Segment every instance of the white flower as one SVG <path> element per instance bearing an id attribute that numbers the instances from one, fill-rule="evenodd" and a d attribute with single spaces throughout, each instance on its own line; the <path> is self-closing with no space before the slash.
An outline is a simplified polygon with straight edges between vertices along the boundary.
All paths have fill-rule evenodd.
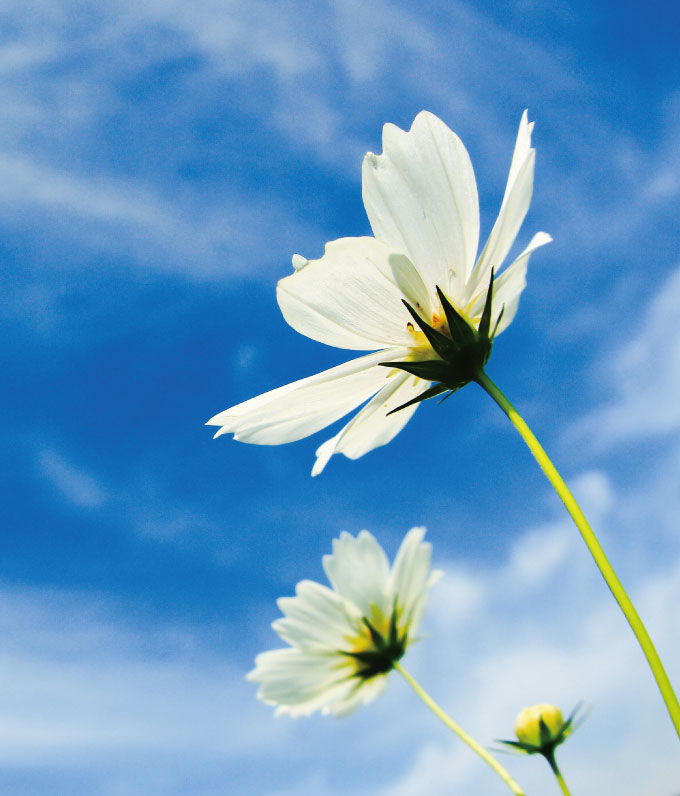
<path id="1" fill-rule="evenodd" d="M 268 651 L 257 656 L 255 669 L 248 674 L 248 679 L 260 684 L 258 695 L 264 702 L 277 706 L 276 714 L 307 715 L 319 709 L 325 714 L 344 715 L 375 698 L 385 688 L 387 675 L 404 653 L 422 616 L 427 590 L 442 573 L 430 571 L 431 544 L 423 542 L 425 528 L 414 528 L 406 534 L 391 568 L 383 549 L 369 532 L 363 531 L 355 538 L 345 531 L 333 543 L 333 554 L 323 557 L 323 566 L 333 589 L 306 579 L 297 584 L 295 597 L 279 599 L 278 605 L 285 616 L 273 623 L 273 628 L 290 647 Z"/>
<path id="2" fill-rule="evenodd" d="M 215 415 L 207 424 L 221 426 L 215 436 L 230 432 L 239 441 L 273 445 L 301 439 L 335 422 L 364 402 L 369 401 L 337 434 L 318 448 L 312 474 L 319 474 L 335 452 L 354 459 L 388 442 L 401 430 L 416 409 L 418 397 L 439 377 L 422 378 L 399 368 L 381 368 L 381 363 L 398 361 L 403 363 L 441 360 L 403 302 L 407 302 L 422 320 L 447 337 L 451 332 L 445 300 L 475 330 L 479 329 L 492 273 L 497 273 L 514 241 L 528 209 L 532 195 L 535 152 L 530 145 L 532 127 L 525 112 L 522 116 L 502 206 L 486 245 L 475 262 L 479 235 L 479 211 L 476 181 L 468 153 L 459 138 L 435 115 L 421 111 L 408 133 L 388 123 L 383 130 L 383 155 L 366 154 L 362 174 L 364 203 L 375 237 L 344 238 L 328 243 L 322 258 L 310 262 L 299 255 L 293 256 L 294 273 L 278 282 L 277 299 L 285 320 L 300 333 L 329 345 L 347 349 L 376 351 L 341 365 L 273 390 Z M 552 238 L 541 231 L 493 283 L 488 354 L 492 337 L 505 329 L 516 313 L 530 254 Z"/>

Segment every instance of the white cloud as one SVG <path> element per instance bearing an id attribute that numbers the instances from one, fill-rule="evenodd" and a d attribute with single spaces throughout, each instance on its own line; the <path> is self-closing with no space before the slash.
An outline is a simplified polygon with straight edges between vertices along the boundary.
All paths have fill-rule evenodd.
<path id="1" fill-rule="evenodd" d="M 574 792 L 600 792 L 607 789 L 631 796 L 644 792 L 672 793 L 680 775 L 675 748 L 678 741 L 637 645 L 587 556 L 583 556 L 577 533 L 572 527 L 551 562 L 548 577 L 527 594 L 525 570 L 517 565 L 517 553 L 536 546 L 539 564 L 542 554 L 537 531 L 522 536 L 505 564 L 482 572 L 457 568 L 454 585 L 464 578 L 475 587 L 475 603 L 468 602 L 467 621 L 462 623 L 458 612 L 451 613 L 457 587 L 446 589 L 448 573 L 430 599 L 430 637 L 421 644 L 416 660 L 406 662 L 432 694 L 472 734 L 487 745 L 495 738 L 512 738 L 513 719 L 522 707 L 544 701 L 556 703 L 566 712 L 582 700 L 591 710 L 583 725 L 559 752 L 562 768 Z M 504 784 L 456 742 L 427 732 L 408 771 L 396 777 L 379 792 L 385 796 L 443 796 L 448 793 L 504 794 Z M 659 572 L 640 577 L 632 593 L 674 680 L 680 672 L 680 620 L 674 607 L 680 597 L 680 560 L 676 559 Z M 539 761 L 502 756 L 502 761 L 530 794 L 554 788 L 548 768 Z"/>
<path id="2" fill-rule="evenodd" d="M 103 793 L 168 793 L 188 777 L 197 796 L 214 793 L 220 782 L 232 782 L 247 769 L 250 793 L 286 796 L 337 796 L 350 790 L 360 796 L 442 796 L 449 793 L 505 794 L 505 786 L 428 711 L 394 673 L 386 696 L 348 719 L 275 720 L 268 709 L 258 703 L 233 653 L 217 650 L 185 626 L 140 624 L 131 614 L 123 621 L 125 607 L 85 593 L 0 588 L 0 632 L 3 636 L 2 679 L 0 686 L 0 759 L 19 772 L 37 772 L 35 759 L 47 778 L 59 775 L 77 795 L 85 772 Z M 484 744 L 511 735 L 515 714 L 526 704 L 548 700 L 569 711 L 580 699 L 593 708 L 588 719 L 559 752 L 564 771 L 575 792 L 599 792 L 607 788 L 623 796 L 637 796 L 654 782 L 655 793 L 672 793 L 680 771 L 675 748 L 677 741 L 636 644 L 592 566 L 574 529 L 556 522 L 541 540 L 537 528 L 522 535 L 504 562 L 479 569 L 461 562 L 445 566 L 446 575 L 431 593 L 425 637 L 410 651 L 405 664 L 451 715 Z M 637 577 L 633 594 L 672 676 L 680 671 L 680 619 L 676 609 L 680 596 L 680 559 L 676 551 L 663 568 Z M 555 786 L 541 761 L 503 757 L 503 761 L 529 793 L 547 791 Z M 532 545 L 549 567 L 545 577 L 534 577 L 527 588 L 525 563 Z M 230 617 L 234 638 L 252 634 L 254 617 Z M 336 765 L 345 772 L 340 779 L 334 773 Z"/>
<path id="3" fill-rule="evenodd" d="M 253 634 L 258 617 L 226 617 L 235 653 L 212 649 L 208 639 L 180 625 L 141 626 L 128 607 L 89 595 L 45 590 L 0 588 L 3 679 L 0 685 L 0 759 L 18 771 L 36 774 L 36 758 L 48 778 L 58 770 L 76 795 L 85 771 L 107 793 L 168 793 L 188 776 L 197 796 L 213 794 L 218 782 L 233 781 L 247 769 L 250 793 L 289 796 L 338 796 L 350 789 L 359 796 L 442 796 L 449 793 L 505 794 L 504 785 L 430 714 L 395 673 L 385 697 L 342 722 L 317 717 L 303 721 L 274 720 L 269 709 L 257 703 L 235 650 Z M 453 717 L 484 744 L 511 735 L 515 714 L 526 704 L 552 700 L 568 711 L 581 699 L 593 709 L 586 722 L 559 752 L 563 769 L 576 793 L 610 789 L 623 796 L 637 796 L 652 781 L 657 793 L 671 792 L 680 774 L 675 748 L 677 741 L 640 652 L 571 524 L 560 509 L 556 519 L 521 534 L 503 562 L 484 566 L 444 562 L 445 576 L 431 593 L 424 638 L 409 651 L 405 664 Z M 631 591 L 674 680 L 680 672 L 680 616 L 680 549 L 667 547 L 656 566 L 636 570 Z M 605 473 L 584 473 L 574 486 L 589 513 L 608 529 L 617 529 L 635 495 L 617 494 Z M 554 786 L 540 762 L 502 758 L 528 792 L 546 792 Z M 435 538 L 435 565 L 441 566 Z"/>
<path id="4" fill-rule="evenodd" d="M 680 428 L 680 328 L 677 319 L 680 302 L 680 267 L 673 271 L 645 308 L 638 307 L 631 315 L 637 319 L 636 334 L 622 343 L 622 348 L 595 364 L 593 371 L 599 381 L 603 381 L 609 388 L 607 396 L 601 405 L 580 421 L 569 432 L 569 438 L 587 438 L 590 444 L 602 448 L 628 440 L 664 435 L 675 432 Z"/>
<path id="5" fill-rule="evenodd" d="M 108 496 L 106 488 L 88 472 L 70 462 L 55 450 L 47 449 L 38 452 L 38 465 L 43 476 L 58 490 L 59 494 L 69 502 L 80 508 L 91 509 L 102 507 L 106 503 Z"/>
<path id="6" fill-rule="evenodd" d="M 44 590 L 23 591 L 0 589 L 0 623 L 3 639 L 0 727 L 0 760 L 24 768 L 36 764 L 60 767 L 103 765 L 102 755 L 177 753 L 210 759 L 231 759 L 281 735 L 281 727 L 252 715 L 247 723 L 238 718 L 252 703 L 252 696 L 242 684 L 243 673 L 228 658 L 203 646 L 185 627 L 130 628 L 111 618 L 121 608 L 91 595 Z"/>
<path id="7" fill-rule="evenodd" d="M 274 126 L 289 139 L 289 145 L 323 162 L 335 163 L 358 181 L 358 159 L 367 147 L 362 119 L 375 115 L 376 101 L 389 105 L 396 96 L 417 97 L 420 104 L 435 102 L 439 111 L 458 111 L 450 123 L 463 123 L 494 161 L 502 154 L 506 160 L 514 126 L 498 118 L 498 99 L 517 95 L 517 119 L 521 111 L 527 80 L 550 96 L 586 90 L 584 82 L 547 47 L 495 25 L 487 16 L 458 3 L 448 6 L 437 25 L 423 15 L 382 2 L 370 6 L 345 0 L 320 4 L 312 15 L 299 1 L 266 4 L 204 0 L 188 5 L 176 1 L 147 3 L 134 9 L 126 3 L 108 0 L 101 13 L 76 26 L 78 3 L 52 4 L 31 0 L 29 15 L 25 4 L 10 4 L 5 14 L 25 21 L 4 72 L 0 67 L 0 85 L 10 117 L 13 107 L 33 107 L 33 119 L 22 112 L 4 132 L 7 149 L 15 151 L 31 127 L 85 133 L 89 120 L 104 117 L 124 100 L 117 94 L 116 78 L 125 79 L 174 55 L 198 59 L 186 77 L 198 85 L 227 79 L 244 88 L 241 111 L 255 113 L 262 127 Z M 41 67 L 30 84 L 17 83 L 14 62 L 19 56 L 25 69 L 33 63 Z M 77 73 L 67 69 L 62 77 L 42 67 L 69 63 L 76 53 L 86 61 Z M 586 128 L 576 143 L 571 129 L 562 143 L 571 147 L 588 140 Z M 582 123 L 585 128 L 599 125 L 593 116 Z M 262 91 L 263 74 L 269 79 L 270 91 Z M 487 88 L 480 103 L 478 87 L 481 81 Z M 74 112 L 73 98 L 81 101 L 81 112 Z M 454 35 L 457 47 L 447 46 Z M 375 142 L 378 130 L 369 133 Z"/>
<path id="8" fill-rule="evenodd" d="M 30 216 L 32 224 L 41 212 L 54 233 L 69 236 L 75 233 L 82 241 L 98 247 L 105 246 L 108 253 L 134 255 L 149 268 L 160 271 L 176 271 L 196 279 L 250 274 L 256 262 L 263 273 L 281 272 L 285 264 L 269 253 L 287 245 L 292 250 L 294 240 L 313 239 L 319 234 L 290 216 L 284 206 L 254 197 L 251 201 L 235 196 L 220 207 L 202 208 L 199 213 L 188 199 L 170 201 L 142 181 L 105 176 L 79 175 L 51 167 L 19 153 L 0 155 L 0 217 L 21 225 Z"/>
<path id="9" fill-rule="evenodd" d="M 126 535 L 130 534 L 164 543 L 182 550 L 193 556 L 206 557 L 218 566 L 231 567 L 244 552 L 242 547 L 232 544 L 225 533 L 223 515 L 216 516 L 189 500 L 183 501 L 147 468 L 133 465 L 125 477 L 113 479 L 99 468 L 75 459 L 70 453 L 55 447 L 42 447 L 37 443 L 32 450 L 32 463 L 37 476 L 36 488 L 42 491 L 47 486 L 57 505 L 81 510 L 95 516 L 107 528 Z"/>

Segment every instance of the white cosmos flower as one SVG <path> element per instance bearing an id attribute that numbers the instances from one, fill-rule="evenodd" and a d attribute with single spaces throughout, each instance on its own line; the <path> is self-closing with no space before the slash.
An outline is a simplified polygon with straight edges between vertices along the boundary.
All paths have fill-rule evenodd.
<path id="1" fill-rule="evenodd" d="M 333 543 L 333 553 L 323 557 L 323 566 L 333 589 L 306 579 L 297 584 L 295 597 L 278 599 L 278 605 L 285 617 L 273 622 L 273 628 L 290 647 L 265 652 L 257 656 L 254 668 L 246 677 L 261 685 L 257 695 L 262 701 L 277 706 L 276 713 L 294 716 L 308 715 L 317 710 L 325 714 L 344 715 L 375 698 L 385 688 L 387 675 L 412 641 L 423 612 L 427 590 L 442 573 L 430 571 L 431 545 L 423 541 L 425 528 L 413 528 L 405 536 L 391 569 L 383 549 L 369 532 L 363 531 L 355 538 L 345 531 Z"/>
<path id="2" fill-rule="evenodd" d="M 393 414 L 388 413 L 422 394 L 432 382 L 400 369 L 380 367 L 386 361 L 414 362 L 439 358 L 403 303 L 407 302 L 423 320 L 446 336 L 450 331 L 438 289 L 475 331 L 479 327 L 492 273 L 497 275 L 526 215 L 532 195 L 535 151 L 530 145 L 533 125 L 522 115 L 502 206 L 485 247 L 475 262 L 479 235 L 479 211 L 476 181 L 468 153 L 459 138 L 435 115 L 422 111 L 408 133 L 389 123 L 383 129 L 383 154 L 368 153 L 362 165 L 363 201 L 375 237 L 344 238 L 328 243 L 321 259 L 309 261 L 297 254 L 293 258 L 294 273 L 278 282 L 277 299 L 285 320 L 299 332 L 322 343 L 346 349 L 376 351 L 326 371 L 267 392 L 215 415 L 207 424 L 220 427 L 215 436 L 230 432 L 242 442 L 273 445 L 301 439 L 336 421 L 363 403 L 369 401 L 337 434 L 318 448 L 312 474 L 319 474 L 335 452 L 354 459 L 388 442 L 402 429 L 417 407 L 416 402 Z M 539 231 L 512 264 L 494 279 L 490 337 L 504 331 L 516 313 L 530 254 L 552 238 Z"/>

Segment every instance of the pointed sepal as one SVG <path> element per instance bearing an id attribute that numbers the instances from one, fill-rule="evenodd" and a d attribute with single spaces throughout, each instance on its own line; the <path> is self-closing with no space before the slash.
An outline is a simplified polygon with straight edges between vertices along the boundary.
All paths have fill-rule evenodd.
<path id="1" fill-rule="evenodd" d="M 539 705 L 522 710 L 517 718 L 515 729 L 519 740 L 507 740 L 497 739 L 497 741 L 520 752 L 528 754 L 541 754 L 549 760 L 554 758 L 555 748 L 564 742 L 574 729 L 574 719 L 583 704 L 578 703 L 567 719 L 563 720 L 559 709 L 552 705 Z"/>
<path id="2" fill-rule="evenodd" d="M 404 655 L 408 642 L 406 631 L 400 637 L 397 622 L 396 604 L 390 619 L 387 639 L 381 634 L 366 617 L 362 619 L 369 633 L 372 647 L 356 651 L 348 651 L 338 650 L 339 654 L 349 657 L 359 664 L 355 676 L 363 680 L 367 680 L 377 675 L 389 672 L 397 661 Z"/>
<path id="3" fill-rule="evenodd" d="M 420 317 L 413 307 L 406 301 L 402 300 L 409 312 L 420 329 L 425 335 L 433 349 L 442 359 L 447 359 L 456 351 L 456 347 L 452 339 L 437 330 Z"/>
<path id="4" fill-rule="evenodd" d="M 474 329 L 464 317 L 453 307 L 448 299 L 437 285 L 436 290 L 446 317 L 450 332 L 451 338 L 456 345 L 460 348 L 475 342 L 476 337 L 476 333 Z"/>
<path id="5" fill-rule="evenodd" d="M 380 363 L 382 367 L 396 368 L 404 371 L 424 380 L 434 382 L 445 382 L 451 377 L 451 367 L 445 360 L 438 360 L 411 361 L 397 362 L 388 362 Z"/>
<path id="6" fill-rule="evenodd" d="M 437 384 L 427 388 L 424 392 L 404 403 L 387 413 L 387 416 L 415 404 L 436 396 L 451 389 L 451 388 L 441 384 Z"/>
<path id="7" fill-rule="evenodd" d="M 492 268 L 486 296 L 485 304 L 480 321 L 478 329 L 479 337 L 486 340 L 490 340 L 489 336 L 493 298 L 494 274 L 494 269 Z"/>

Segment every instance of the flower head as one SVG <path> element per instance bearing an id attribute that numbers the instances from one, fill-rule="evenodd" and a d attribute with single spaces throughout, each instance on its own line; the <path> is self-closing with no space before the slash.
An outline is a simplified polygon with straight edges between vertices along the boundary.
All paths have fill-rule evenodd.
<path id="1" fill-rule="evenodd" d="M 515 239 L 531 201 L 535 153 L 530 144 L 533 125 L 523 113 L 500 213 L 478 258 L 479 210 L 475 177 L 467 151 L 458 137 L 435 115 L 421 111 L 408 133 L 390 124 L 384 126 L 382 155 L 366 154 L 362 174 L 364 204 L 375 237 L 344 238 L 328 243 L 322 258 L 311 261 L 294 254 L 294 273 L 278 282 L 277 297 L 284 318 L 297 331 L 320 342 L 345 349 L 374 351 L 334 368 L 271 391 L 219 413 L 207 423 L 220 427 L 216 434 L 233 433 L 235 439 L 256 444 L 278 444 L 300 439 L 324 428 L 365 402 L 363 408 L 333 437 L 318 447 L 312 475 L 320 473 L 335 452 L 354 459 L 389 441 L 402 429 L 422 399 L 454 390 L 471 381 L 487 362 L 494 337 L 508 327 L 516 312 L 531 252 L 552 239 L 545 233 L 537 233 L 524 250 L 502 273 L 498 272 Z"/>
<path id="2" fill-rule="evenodd" d="M 268 651 L 257 656 L 255 668 L 248 674 L 248 679 L 260 684 L 258 695 L 264 702 L 277 706 L 277 714 L 308 715 L 319 709 L 325 714 L 344 715 L 375 698 L 385 686 L 388 673 L 405 652 L 421 619 L 427 591 L 441 573 L 430 571 L 431 544 L 423 542 L 424 528 L 414 528 L 406 534 L 391 568 L 382 548 L 369 532 L 363 531 L 355 538 L 345 531 L 333 543 L 333 553 L 323 557 L 323 567 L 333 588 L 306 580 L 297 584 L 295 597 L 279 599 L 278 604 L 285 617 L 273 622 L 273 628 L 290 647 Z"/>
<path id="3" fill-rule="evenodd" d="M 546 702 L 522 709 L 515 720 L 515 731 L 518 741 L 500 741 L 519 751 L 529 754 L 541 754 L 552 760 L 556 746 L 561 745 L 574 728 L 574 719 L 578 710 L 579 706 L 574 709 L 568 719 L 564 720 L 562 713 L 559 708 Z"/>
<path id="4" fill-rule="evenodd" d="M 515 723 L 515 732 L 519 741 L 527 745 L 533 746 L 538 748 L 555 741 L 562 731 L 565 723 L 560 709 L 553 705 L 545 703 L 525 708 L 519 713 Z"/>

